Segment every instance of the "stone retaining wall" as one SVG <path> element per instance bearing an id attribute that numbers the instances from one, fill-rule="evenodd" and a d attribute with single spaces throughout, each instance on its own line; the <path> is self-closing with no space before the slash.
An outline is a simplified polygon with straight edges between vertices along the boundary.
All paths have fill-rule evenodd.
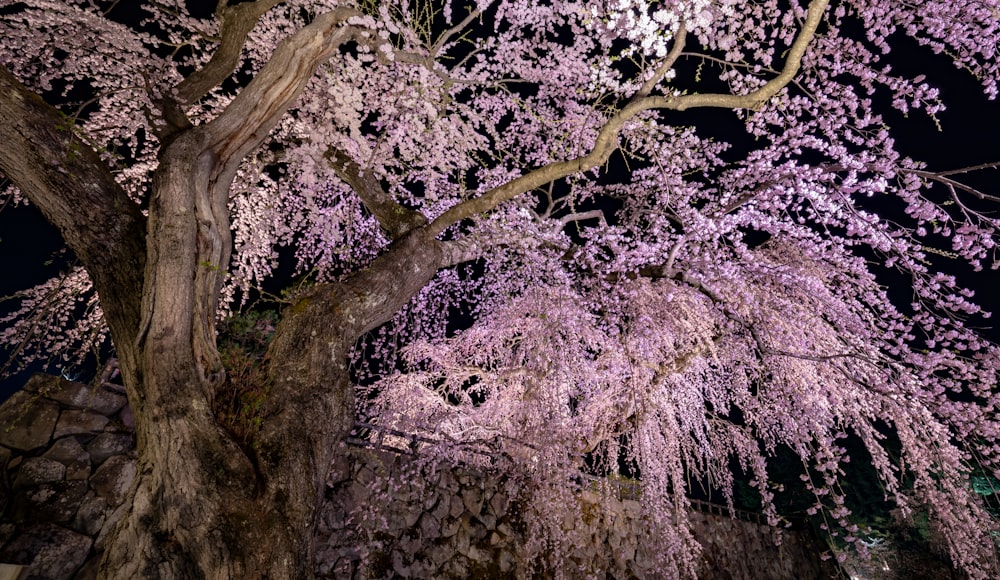
<path id="1" fill-rule="evenodd" d="M 28 381 L 24 388 L 0 407 L 0 504 L 3 508 L 0 529 L 0 563 L 30 565 L 28 578 L 61 579 L 93 576 L 96 561 L 84 567 L 102 548 L 106 534 L 114 520 L 114 512 L 122 503 L 136 473 L 132 416 L 121 388 L 111 384 L 96 388 L 47 375 L 36 374 Z"/>
<path id="2" fill-rule="evenodd" d="M 422 463 L 417 457 L 353 448 L 331 476 L 329 500 L 322 510 L 318 532 L 321 578 L 524 578 L 553 576 L 551 554 L 538 554 L 535 569 L 527 569 L 518 552 L 525 549 L 525 536 L 529 527 L 519 489 L 502 470 L 456 466 L 444 471 Z M 840 570 L 831 562 L 824 562 L 817 556 L 825 549 L 808 530 L 782 530 L 781 546 L 776 545 L 779 531 L 766 525 L 693 510 L 688 514 L 696 540 L 704 547 L 697 576 L 712 579 L 804 579 L 841 578 Z M 658 578 L 656 545 L 638 500 L 603 497 L 582 489 L 569 494 L 577 509 L 566 511 L 566 517 L 554 525 L 566 537 L 578 540 L 575 548 L 565 547 L 557 569 L 567 578 Z"/>
<path id="3" fill-rule="evenodd" d="M 559 521 L 546 523 L 549 530 L 560 530 L 548 554 L 540 553 L 533 569 L 524 561 L 526 538 L 537 523 L 527 518 L 519 485 L 497 468 L 461 466 L 429 466 L 414 457 L 348 446 L 330 475 L 327 502 L 322 506 L 317 531 L 317 573 L 324 578 L 492 578 L 550 576 L 554 564 L 569 577 L 656 578 L 656 548 L 637 500 L 603 498 L 585 490 L 566 493 L 566 505 L 576 505 Z M 69 580 L 94 578 L 103 544 L 136 473 L 134 423 L 121 387 L 107 383 L 95 388 L 46 375 L 34 375 L 22 390 L 0 407 L 0 563 L 29 565 L 29 578 Z M 699 575 L 704 578 L 835 578 L 839 570 L 816 557 L 822 549 L 807 532 L 785 531 L 781 547 L 775 547 L 775 530 L 764 525 L 695 511 L 689 514 L 696 539 L 704 546 Z M 558 546 L 560 534 L 576 541 Z"/>

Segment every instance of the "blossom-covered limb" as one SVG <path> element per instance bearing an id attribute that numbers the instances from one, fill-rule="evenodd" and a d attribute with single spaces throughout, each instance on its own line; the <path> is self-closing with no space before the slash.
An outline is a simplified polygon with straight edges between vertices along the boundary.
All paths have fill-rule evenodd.
<path id="1" fill-rule="evenodd" d="M 0 124 L 0 163 L 5 175 L 13 181 L 61 232 L 66 242 L 83 263 L 97 287 L 109 324 L 119 336 L 134 336 L 138 328 L 138 313 L 145 266 L 145 218 L 90 145 L 80 138 L 69 121 L 0 66 L 0 117 L 8 121 Z"/>
<path id="2" fill-rule="evenodd" d="M 687 33 L 685 23 L 681 22 L 674 37 L 674 43 L 671 50 L 663 60 L 656 68 L 650 77 L 646 80 L 633 97 L 633 100 L 646 98 L 673 68 L 677 60 L 683 53 Z"/>
<path id="3" fill-rule="evenodd" d="M 653 109 L 667 109 L 681 111 L 693 108 L 712 107 L 739 109 L 753 109 L 774 96 L 793 79 L 799 70 L 803 56 L 819 25 L 829 0 L 812 0 L 809 5 L 807 16 L 794 42 L 789 50 L 781 73 L 762 87 L 745 95 L 699 93 L 676 96 L 648 96 L 629 103 L 605 122 L 599 131 L 593 146 L 587 154 L 567 161 L 559 161 L 535 169 L 479 196 L 454 206 L 432 222 L 429 227 L 432 233 L 438 234 L 454 223 L 473 215 L 487 211 L 506 201 L 545 184 L 575 173 L 586 172 L 604 163 L 617 146 L 619 133 L 628 121 L 645 111 Z"/>

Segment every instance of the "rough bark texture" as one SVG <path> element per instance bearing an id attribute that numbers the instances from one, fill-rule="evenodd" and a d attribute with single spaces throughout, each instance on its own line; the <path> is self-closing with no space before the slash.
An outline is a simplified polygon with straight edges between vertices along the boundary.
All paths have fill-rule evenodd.
<path id="1" fill-rule="evenodd" d="M 193 366 L 160 361 L 194 360 L 192 350 L 173 351 L 162 345 L 172 342 L 158 335 L 147 336 L 146 369 L 157 369 L 145 376 L 145 421 L 137 422 L 139 440 L 144 442 L 134 499 L 118 532 L 115 550 L 108 552 L 104 572 L 111 577 L 242 577 L 297 578 L 310 576 L 315 549 L 311 544 L 317 511 L 338 441 L 353 425 L 353 399 L 345 362 L 347 350 L 358 335 L 390 319 L 436 272 L 443 256 L 436 241 L 415 235 L 405 239 L 367 269 L 341 284 L 319 286 L 285 312 L 268 355 L 272 363 L 271 413 L 266 419 L 254 458 L 249 456 L 217 425 L 205 401 L 204 382 Z M 177 347 L 190 349 L 190 341 L 177 341 Z"/>
<path id="2" fill-rule="evenodd" d="M 369 267 L 341 284 L 318 286 L 285 312 L 269 350 L 273 383 L 270 396 L 274 401 L 274 414 L 266 420 L 260 439 L 260 468 L 267 474 L 266 495 L 272 503 L 286 505 L 283 512 L 304 543 L 298 551 L 311 563 L 314 549 L 309 543 L 319 501 L 324 491 L 327 475 L 338 449 L 336 444 L 354 425 L 353 394 L 346 366 L 346 351 L 361 334 L 387 321 L 428 282 L 440 266 L 442 255 L 437 241 L 411 234 Z"/>
<path id="3" fill-rule="evenodd" d="M 117 183 L 97 153 L 74 133 L 71 121 L 24 86 L 4 68 L 0 67 L 0 160 L 0 168 L 59 230 L 67 244 L 87 270 L 98 292 L 106 318 L 127 373 L 136 368 L 135 351 L 130 347 L 138 328 L 146 253 L 145 219 L 137 206 Z"/>

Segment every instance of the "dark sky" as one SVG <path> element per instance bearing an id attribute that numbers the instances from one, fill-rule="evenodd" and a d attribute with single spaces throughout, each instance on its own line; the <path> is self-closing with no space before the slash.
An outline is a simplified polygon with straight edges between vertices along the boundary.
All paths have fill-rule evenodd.
<path id="1" fill-rule="evenodd" d="M 935 55 L 904 38 L 904 43 L 897 46 L 888 59 L 896 71 L 906 74 L 926 74 L 929 82 L 939 87 L 948 109 L 939 115 L 943 131 L 938 131 L 931 119 L 918 114 L 906 119 L 891 111 L 884 112 L 891 125 L 906 128 L 896 133 L 898 147 L 904 154 L 926 162 L 931 170 L 947 170 L 1000 159 L 1000 103 L 987 101 L 981 92 L 979 83 L 966 72 L 956 69 L 946 57 Z M 0 291 L 0 296 L 9 296 L 16 291 L 44 281 L 47 277 L 65 267 L 70 256 L 60 252 L 61 244 L 59 235 L 33 207 L 6 207 L 0 213 Z M 995 270 L 972 274 L 970 269 L 959 268 L 956 273 L 977 290 L 979 302 L 1000 311 L 1000 276 Z M 988 193 L 1000 196 L 1000 169 L 969 176 L 968 182 Z M 731 113 L 717 111 L 699 119 L 697 125 L 724 131 L 735 118 Z M 27 374 L 20 373 L 0 381 L 0 401 L 24 384 Z M 8 312 L 13 305 L 10 301 L 0 302 L 0 314 Z M 1000 332 L 986 331 L 996 340 L 1000 340 Z M 6 362 L 7 356 L 0 352 L 0 367 Z M 85 368 L 80 378 L 89 379 Z"/>

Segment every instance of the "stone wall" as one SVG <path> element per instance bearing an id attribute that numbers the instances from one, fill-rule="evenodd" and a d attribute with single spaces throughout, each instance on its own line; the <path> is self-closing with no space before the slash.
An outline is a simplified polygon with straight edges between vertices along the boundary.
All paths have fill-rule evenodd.
<path id="1" fill-rule="evenodd" d="M 348 446 L 330 475 L 328 491 L 316 531 L 318 575 L 327 578 L 493 578 L 547 576 L 559 570 L 569 577 L 657 578 L 657 548 L 638 501 L 597 495 L 586 490 L 568 491 L 565 504 L 575 506 L 560 521 L 546 522 L 549 531 L 556 530 L 556 541 L 532 561 L 524 561 L 526 539 L 539 524 L 526 516 L 522 487 L 497 467 L 431 466 L 417 457 Z M 34 375 L 23 389 L 0 408 L 0 563 L 28 565 L 28 578 L 63 579 L 93 579 L 106 536 L 136 472 L 132 416 L 121 388 L 107 382 L 96 388 L 45 375 Z M 781 546 L 775 546 L 775 530 L 764 525 L 696 511 L 689 514 L 696 538 L 704 547 L 698 576 L 705 578 L 835 578 L 840 571 L 816 557 L 821 549 L 809 533 L 786 529 Z M 559 545 L 562 536 L 576 540 Z"/>
<path id="2" fill-rule="evenodd" d="M 422 463 L 417 457 L 353 448 L 331 476 L 329 500 L 321 513 L 318 535 L 321 578 L 502 578 L 553 577 L 551 554 L 538 554 L 535 569 L 527 569 L 518 552 L 524 550 L 529 523 L 513 482 L 501 469 L 456 466 L 444 471 Z M 776 545 L 779 531 L 766 525 L 720 515 L 724 510 L 714 505 L 716 514 L 695 510 L 688 514 L 696 540 L 704 547 L 697 576 L 714 579 L 817 579 L 842 577 L 838 567 L 817 557 L 826 548 L 807 530 L 782 530 L 780 546 Z M 557 570 L 569 578 L 659 578 L 656 546 L 638 500 L 603 496 L 581 489 L 571 493 L 577 509 L 566 511 L 567 517 L 555 526 L 567 538 L 584 539 L 583 547 L 566 548 Z"/>
<path id="3" fill-rule="evenodd" d="M 697 511 L 690 514 L 695 535 L 703 548 L 699 578 L 718 580 L 774 578 L 773 579 L 846 578 L 831 560 L 823 561 L 818 556 L 828 548 L 808 530 L 782 530 L 780 545 L 776 545 L 778 530 L 763 524 Z"/>
<path id="4" fill-rule="evenodd" d="M 132 415 L 120 387 L 107 383 L 97 388 L 38 373 L 21 390 L 0 407 L 0 504 L 3 510 L 0 527 L 0 563 L 30 565 L 28 578 L 61 579 L 93 576 L 96 560 L 85 566 L 102 548 L 106 533 L 114 519 L 114 510 L 121 505 L 136 472 Z"/>

